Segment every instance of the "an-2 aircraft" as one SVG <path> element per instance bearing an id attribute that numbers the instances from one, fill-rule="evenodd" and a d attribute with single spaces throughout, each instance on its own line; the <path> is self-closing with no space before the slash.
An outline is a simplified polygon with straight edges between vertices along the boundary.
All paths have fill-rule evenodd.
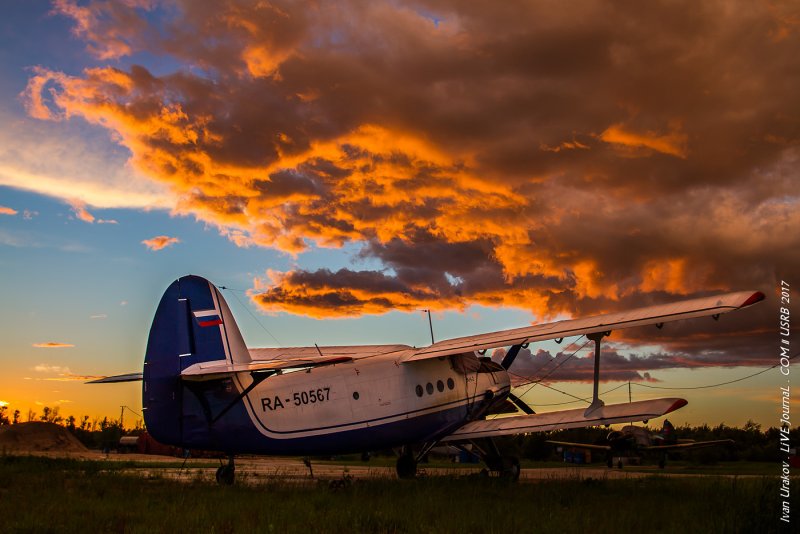
<path id="1" fill-rule="evenodd" d="M 738 292 L 574 320 L 562 321 L 440 341 L 424 348 L 396 345 L 248 348 L 220 291 L 206 279 L 191 274 L 171 283 L 157 307 L 149 335 L 142 372 L 104 378 L 93 382 L 115 382 L 143 380 L 142 397 L 145 424 L 149 433 L 158 441 L 183 448 L 213 450 L 226 454 L 230 460 L 217 471 L 217 482 L 233 484 L 236 454 L 309 456 L 341 454 L 392 448 L 400 451 L 396 466 L 399 478 L 415 477 L 418 460 L 439 443 L 461 446 L 469 442 L 491 471 L 516 480 L 520 474 L 519 460 L 501 455 L 491 438 L 496 436 L 654 419 L 687 405 L 686 399 L 663 398 L 606 406 L 598 396 L 601 340 L 613 330 L 704 316 L 715 316 L 746 307 L 764 299 L 762 292 Z M 511 392 L 508 370 L 521 348 L 532 342 L 584 334 L 595 343 L 593 399 L 590 407 L 537 414 Z M 510 400 L 525 414 L 488 420 L 485 416 L 502 411 Z M 511 346 L 500 365 L 483 356 L 487 349 Z"/>
<path id="2" fill-rule="evenodd" d="M 660 433 L 655 433 L 645 428 L 632 425 L 628 425 L 618 430 L 612 430 L 606 437 L 606 443 L 600 444 L 592 444 L 547 440 L 548 443 L 571 448 L 606 452 L 606 461 L 609 468 L 613 467 L 613 458 L 619 457 L 617 466 L 622 469 L 622 457 L 636 456 L 640 457 L 648 453 L 660 454 L 658 465 L 662 470 L 666 464 L 668 451 L 685 450 L 693 450 L 703 448 L 734 444 L 734 440 L 728 439 L 704 441 L 699 442 L 687 439 L 678 439 L 675 432 L 675 428 L 669 420 L 665 420 Z"/>

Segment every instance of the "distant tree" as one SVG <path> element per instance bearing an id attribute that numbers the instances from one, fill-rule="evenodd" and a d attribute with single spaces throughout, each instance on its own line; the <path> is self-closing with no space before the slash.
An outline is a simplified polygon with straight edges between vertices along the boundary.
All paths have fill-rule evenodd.
<path id="1" fill-rule="evenodd" d="M 88 431 L 90 425 L 89 421 L 89 417 L 88 415 L 84 415 L 81 421 L 80 427 L 83 431 L 84 430 Z"/>
<path id="2" fill-rule="evenodd" d="M 66 426 L 70 431 L 74 431 L 76 427 L 75 425 L 76 419 L 74 415 L 70 415 L 66 420 Z"/>
<path id="3" fill-rule="evenodd" d="M 35 421 L 37 416 L 36 412 L 29 408 L 27 416 L 27 420 L 28 422 Z"/>
<path id="4" fill-rule="evenodd" d="M 14 412 L 13 417 L 13 424 L 19 424 L 20 412 L 17 408 Z"/>
<path id="5" fill-rule="evenodd" d="M 41 421 L 46 422 L 59 424 L 63 421 L 63 417 L 59 416 L 59 411 L 60 411 L 58 406 L 52 408 L 45 406 L 43 409 L 43 414 L 40 418 Z"/>
<path id="6" fill-rule="evenodd" d="M 10 421 L 7 415 L 6 416 L 7 406 L 0 406 L 0 426 L 5 425 L 9 425 Z"/>

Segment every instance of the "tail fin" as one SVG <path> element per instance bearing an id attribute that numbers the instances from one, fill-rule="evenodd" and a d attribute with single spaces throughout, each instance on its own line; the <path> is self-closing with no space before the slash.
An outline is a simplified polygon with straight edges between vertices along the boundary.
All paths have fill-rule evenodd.
<path id="1" fill-rule="evenodd" d="M 150 331 L 145 358 L 143 376 L 143 404 L 145 423 L 152 436 L 159 442 L 181 446 L 187 446 L 194 442 L 205 441 L 203 434 L 207 431 L 203 422 L 203 408 L 195 397 L 186 391 L 179 376 L 182 370 L 196 363 L 214 361 L 237 363 L 247 363 L 251 361 L 250 355 L 228 306 L 218 289 L 207 280 L 199 276 L 189 275 L 174 281 L 166 290 L 158 306 Z"/>

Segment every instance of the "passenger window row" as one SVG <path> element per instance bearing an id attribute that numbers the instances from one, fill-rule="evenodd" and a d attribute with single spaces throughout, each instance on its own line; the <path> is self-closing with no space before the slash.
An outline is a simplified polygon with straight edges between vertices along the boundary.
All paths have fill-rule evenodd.
<path id="1" fill-rule="evenodd" d="M 425 391 L 429 395 L 434 393 L 434 385 L 430 382 L 428 382 L 423 390 L 423 385 L 417 385 L 415 389 L 416 393 L 418 397 L 422 397 Z M 436 388 L 439 392 L 443 392 L 445 388 L 445 383 L 441 380 L 436 381 Z M 447 388 L 452 391 L 455 387 L 455 383 L 453 378 L 447 378 Z"/>

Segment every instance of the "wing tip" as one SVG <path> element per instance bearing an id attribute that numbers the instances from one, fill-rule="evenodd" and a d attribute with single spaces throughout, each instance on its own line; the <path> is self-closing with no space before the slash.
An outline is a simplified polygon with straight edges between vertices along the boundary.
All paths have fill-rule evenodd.
<path id="1" fill-rule="evenodd" d="M 684 399 L 676 399 L 674 403 L 663 413 L 665 414 L 670 413 L 683 407 L 687 405 L 688 401 Z"/>
<path id="2" fill-rule="evenodd" d="M 765 294 L 760 291 L 756 291 L 739 307 L 742 308 L 752 305 L 765 299 Z"/>

